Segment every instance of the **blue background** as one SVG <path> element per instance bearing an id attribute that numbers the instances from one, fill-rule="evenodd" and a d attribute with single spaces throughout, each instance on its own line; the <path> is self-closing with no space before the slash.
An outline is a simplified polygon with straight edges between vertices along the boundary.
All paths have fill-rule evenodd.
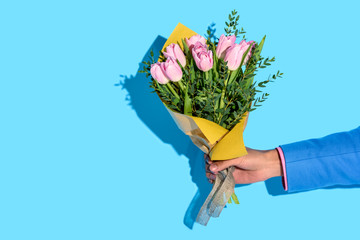
<path id="1" fill-rule="evenodd" d="M 359 100 L 360 78 L 358 74 L 360 49 L 358 42 L 359 5 L 354 1 L 202 1 L 181 1 L 177 4 L 155 1 L 1 1 L 0 6 L 0 239 L 144 239 L 204 239 L 211 238 L 236 239 L 357 239 L 360 188 L 318 190 L 294 194 L 284 194 L 279 179 L 237 187 L 236 192 L 241 205 L 229 205 L 218 219 L 211 219 L 207 228 L 192 222 L 202 201 L 211 188 L 204 175 L 202 154 L 176 127 L 155 95 L 150 94 L 146 79 L 136 71 L 150 48 L 158 49 L 179 21 L 202 35 L 213 21 L 217 24 L 217 37 L 221 34 L 227 14 L 233 9 L 239 10 L 241 24 L 247 32 L 247 39 L 259 41 L 263 35 L 268 35 L 262 55 L 277 57 L 276 64 L 258 75 L 255 80 L 262 80 L 279 69 L 284 72 L 284 77 L 269 86 L 270 97 L 263 106 L 251 114 L 244 136 L 247 146 L 258 149 L 271 149 L 278 145 L 352 129 L 359 125 Z"/>

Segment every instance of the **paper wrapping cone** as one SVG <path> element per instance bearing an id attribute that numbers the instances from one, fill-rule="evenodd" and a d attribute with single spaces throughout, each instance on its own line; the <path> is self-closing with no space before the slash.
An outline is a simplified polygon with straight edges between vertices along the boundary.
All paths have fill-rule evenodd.
<path id="1" fill-rule="evenodd" d="M 248 112 L 238 124 L 233 127 L 230 131 L 217 124 L 206 119 L 190 116 L 175 112 L 166 107 L 179 128 L 187 135 L 191 138 L 192 142 L 205 153 L 209 154 L 212 161 L 227 160 L 243 156 L 247 154 L 247 152 L 243 140 L 243 134 L 248 118 Z M 232 175 L 233 167 L 231 167 L 223 171 L 217 175 L 213 188 L 198 214 L 197 221 L 201 224 L 206 225 L 210 217 L 218 217 L 221 211 L 234 191 L 235 182 Z M 189 38 L 198 34 L 190 29 L 179 23 L 174 30 L 164 45 L 161 51 L 164 51 L 166 47 L 172 43 L 178 43 L 183 50 L 182 39 L 185 38 Z"/>
<path id="2" fill-rule="evenodd" d="M 227 160 L 243 156 L 247 154 L 247 152 L 243 140 L 243 132 L 246 125 L 248 114 L 230 131 L 215 123 L 205 119 L 177 113 L 167 108 L 170 114 L 178 126 L 184 133 L 190 137 L 193 143 L 205 153 L 209 154 L 212 161 Z"/>

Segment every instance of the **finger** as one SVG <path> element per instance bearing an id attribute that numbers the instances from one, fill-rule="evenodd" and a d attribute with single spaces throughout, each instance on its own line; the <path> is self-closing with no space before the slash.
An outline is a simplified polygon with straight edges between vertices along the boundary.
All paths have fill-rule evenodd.
<path id="1" fill-rule="evenodd" d="M 206 177 L 209 179 L 214 180 L 216 179 L 216 175 L 215 175 L 211 173 L 206 173 Z"/>
<path id="2" fill-rule="evenodd" d="M 205 171 L 208 172 L 213 173 L 210 169 L 210 164 L 206 164 L 205 167 Z"/>
<path id="3" fill-rule="evenodd" d="M 209 155 L 208 154 L 204 154 L 204 157 L 206 164 L 211 164 L 212 162 L 210 159 Z"/>
<path id="4" fill-rule="evenodd" d="M 225 160 L 223 161 L 217 161 L 211 164 L 209 168 L 209 170 L 215 173 L 218 173 L 216 172 L 221 171 L 235 164 L 234 160 Z"/>

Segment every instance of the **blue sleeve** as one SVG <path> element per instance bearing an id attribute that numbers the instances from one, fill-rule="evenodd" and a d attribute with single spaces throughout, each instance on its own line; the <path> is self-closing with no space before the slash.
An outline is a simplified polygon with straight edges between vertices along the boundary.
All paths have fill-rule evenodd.
<path id="1" fill-rule="evenodd" d="M 338 185 L 351 185 L 360 184 L 360 126 L 356 129 L 346 132 L 335 133 L 319 139 L 312 139 L 293 143 L 280 146 L 284 154 L 288 188 L 288 192 L 304 191 Z"/>

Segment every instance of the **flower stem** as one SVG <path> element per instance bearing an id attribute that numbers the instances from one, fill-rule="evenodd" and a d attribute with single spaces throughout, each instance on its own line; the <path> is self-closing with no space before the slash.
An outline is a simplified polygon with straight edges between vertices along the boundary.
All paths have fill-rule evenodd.
<path id="1" fill-rule="evenodd" d="M 180 97 L 179 96 L 173 88 L 169 82 L 168 84 L 165 85 L 168 87 L 168 88 L 173 94 L 176 98 L 180 99 Z"/>
<path id="2" fill-rule="evenodd" d="M 190 97 L 188 95 L 188 87 L 187 85 L 185 89 L 185 87 L 181 81 L 183 80 L 181 80 L 177 83 L 179 83 L 179 86 L 184 95 L 184 114 L 190 116 L 192 116 L 192 105 Z"/>
<path id="3" fill-rule="evenodd" d="M 205 80 L 208 80 L 209 79 L 209 75 L 207 70 L 205 73 Z"/>
<path id="4" fill-rule="evenodd" d="M 182 82 L 182 78 L 180 81 L 178 81 L 179 86 L 182 92 L 185 92 L 185 88 Z"/>
<path id="5" fill-rule="evenodd" d="M 228 71 L 228 74 L 226 79 L 224 83 L 224 88 L 222 90 L 219 106 L 219 109 L 223 109 L 225 105 L 224 100 L 226 90 L 228 81 L 230 76 L 230 71 Z M 219 120 L 218 121 L 220 125 L 220 123 L 222 118 L 222 114 L 220 112 L 219 116 Z"/>
<path id="6" fill-rule="evenodd" d="M 224 88 L 222 90 L 220 102 L 219 107 L 220 109 L 224 107 L 225 103 L 224 105 L 224 99 L 227 86 L 228 81 L 230 76 L 230 71 L 228 71 L 228 75 L 224 83 Z"/>

